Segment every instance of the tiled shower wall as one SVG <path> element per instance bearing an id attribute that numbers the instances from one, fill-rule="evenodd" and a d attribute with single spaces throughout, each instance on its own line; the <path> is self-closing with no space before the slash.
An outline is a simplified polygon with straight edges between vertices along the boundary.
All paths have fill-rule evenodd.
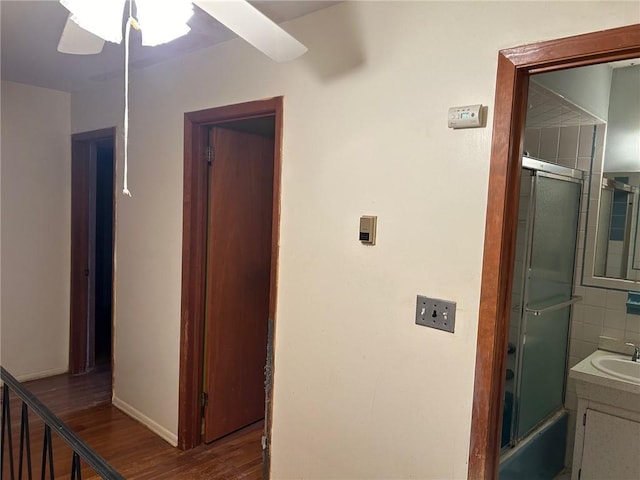
<path id="1" fill-rule="evenodd" d="M 627 292 L 608 289 L 582 286 L 582 263 L 584 247 L 591 168 L 591 156 L 593 147 L 593 177 L 599 188 L 604 142 L 605 124 L 541 128 L 528 128 L 525 132 L 524 149 L 529 156 L 568 167 L 581 170 L 585 172 L 576 263 L 574 295 L 582 296 L 583 300 L 574 305 L 572 315 L 569 354 L 569 369 L 597 350 L 599 336 L 602 335 L 634 343 L 640 342 L 640 316 L 626 314 Z M 566 465 L 571 465 L 575 428 L 577 401 L 574 381 L 568 380 L 565 403 L 570 415 L 567 446 Z M 591 215 L 589 222 L 595 221 L 595 215 Z"/>

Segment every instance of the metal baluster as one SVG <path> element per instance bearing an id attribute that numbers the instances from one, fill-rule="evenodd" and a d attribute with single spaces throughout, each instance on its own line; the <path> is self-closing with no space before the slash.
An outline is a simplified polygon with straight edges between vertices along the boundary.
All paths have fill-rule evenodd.
<path id="1" fill-rule="evenodd" d="M 0 477 L 2 476 L 4 469 L 4 454 L 5 448 L 4 450 L 5 436 L 5 407 L 6 401 L 5 396 L 8 386 L 5 384 L 3 387 L 2 411 L 1 418 L 1 426 L 0 449 Z"/>
<path id="2" fill-rule="evenodd" d="M 3 386 L 3 399 L 2 422 L 1 452 L 0 457 L 0 476 L 4 466 L 4 456 L 5 450 L 4 446 L 5 440 L 5 431 L 7 434 L 7 439 L 9 460 L 10 468 L 11 480 L 15 480 L 14 460 L 12 436 L 11 419 L 10 407 L 9 388 L 6 382 Z"/>
<path id="3" fill-rule="evenodd" d="M 78 454 L 74 451 L 73 455 L 72 464 L 72 469 L 71 480 L 81 480 L 81 469 L 80 458 Z"/>
<path id="4" fill-rule="evenodd" d="M 81 462 L 85 462 L 101 478 L 111 480 L 125 480 L 123 476 L 119 473 L 85 443 L 30 392 L 26 389 L 4 368 L 0 364 L 0 378 L 4 383 L 0 397 L 2 401 L 1 429 L 0 440 L 0 480 L 4 479 L 5 454 L 9 454 L 11 465 L 11 478 L 6 480 L 16 480 L 14 469 L 13 447 L 12 438 L 9 399 L 11 389 L 22 401 L 22 412 L 20 442 L 20 480 L 24 471 L 24 460 L 26 446 L 27 468 L 28 480 L 33 480 L 29 422 L 29 410 L 38 417 L 44 421 L 44 428 L 41 473 L 41 479 L 46 480 L 47 475 L 51 480 L 55 480 L 53 453 L 52 430 L 70 447 L 73 453 L 72 470 L 73 480 L 81 480 Z M 5 452 L 5 445 L 8 446 L 8 452 Z M 49 465 L 47 470 L 47 461 Z"/>
<path id="5" fill-rule="evenodd" d="M 45 430 L 44 434 L 43 447 L 42 466 L 41 471 L 41 480 L 45 480 L 46 471 L 47 457 L 49 461 L 49 470 L 50 480 L 54 480 L 55 478 L 54 474 L 53 455 L 53 451 L 51 433 L 51 429 L 49 425 L 45 425 Z"/>
<path id="6" fill-rule="evenodd" d="M 26 442 L 27 479 L 32 480 L 32 469 L 31 458 L 30 437 L 29 425 L 28 406 L 23 400 L 22 405 L 21 425 L 20 448 L 19 468 L 18 479 L 22 480 L 23 466 L 24 450 Z"/>
<path id="7" fill-rule="evenodd" d="M 51 434 L 51 428 L 48 428 L 49 444 L 49 458 L 50 476 L 51 480 L 55 479 L 54 471 L 53 456 L 53 448 Z"/>
<path id="8" fill-rule="evenodd" d="M 42 460 L 41 469 L 41 480 L 45 480 L 46 464 L 47 455 L 46 455 L 48 439 L 46 433 L 49 427 L 45 423 L 45 430 L 43 438 Z"/>

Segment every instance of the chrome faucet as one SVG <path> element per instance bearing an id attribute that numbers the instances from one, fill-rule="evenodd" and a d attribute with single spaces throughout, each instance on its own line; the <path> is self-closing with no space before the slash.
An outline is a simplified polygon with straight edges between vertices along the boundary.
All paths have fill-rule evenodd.
<path id="1" fill-rule="evenodd" d="M 627 343 L 625 344 L 634 348 L 634 352 L 632 356 L 631 361 L 636 362 L 640 361 L 640 347 L 632 343 Z"/>

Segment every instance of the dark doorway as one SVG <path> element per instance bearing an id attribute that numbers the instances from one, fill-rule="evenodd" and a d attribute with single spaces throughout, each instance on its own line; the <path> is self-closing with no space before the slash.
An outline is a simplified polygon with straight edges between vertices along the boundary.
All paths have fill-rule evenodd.
<path id="1" fill-rule="evenodd" d="M 114 184 L 115 128 L 72 135 L 72 202 L 71 225 L 71 293 L 70 344 L 70 374 L 80 374 L 92 370 L 98 363 L 107 368 L 111 367 L 112 347 L 113 252 L 114 238 Z"/>
<path id="2" fill-rule="evenodd" d="M 95 263 L 95 363 L 110 363 L 112 347 L 112 312 L 113 256 L 113 215 L 114 193 L 114 150 L 112 141 L 97 142 L 96 196 Z"/>

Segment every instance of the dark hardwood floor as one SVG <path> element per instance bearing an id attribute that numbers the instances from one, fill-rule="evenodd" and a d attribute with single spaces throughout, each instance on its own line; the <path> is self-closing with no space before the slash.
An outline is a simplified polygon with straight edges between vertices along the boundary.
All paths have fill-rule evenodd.
<path id="1" fill-rule="evenodd" d="M 108 367 L 100 367 L 90 374 L 78 376 L 62 375 L 25 383 L 28 389 L 83 440 L 127 479 L 187 479 L 191 480 L 204 479 L 262 479 L 261 437 L 263 432 L 263 422 L 258 422 L 209 445 L 203 445 L 188 451 L 181 451 L 171 446 L 142 425 L 117 409 L 110 404 L 111 373 Z M 71 453 L 63 441 L 53 433 L 55 479 L 70 479 Z M 34 415 L 30 414 L 32 461 L 34 478 L 40 478 L 43 432 L 42 422 Z M 16 479 L 18 468 L 19 423 L 20 404 L 15 398 L 11 400 Z M 99 478 L 87 466 L 83 465 L 82 479 Z M 8 460 L 5 453 L 4 466 L 1 479 L 10 479 Z"/>

